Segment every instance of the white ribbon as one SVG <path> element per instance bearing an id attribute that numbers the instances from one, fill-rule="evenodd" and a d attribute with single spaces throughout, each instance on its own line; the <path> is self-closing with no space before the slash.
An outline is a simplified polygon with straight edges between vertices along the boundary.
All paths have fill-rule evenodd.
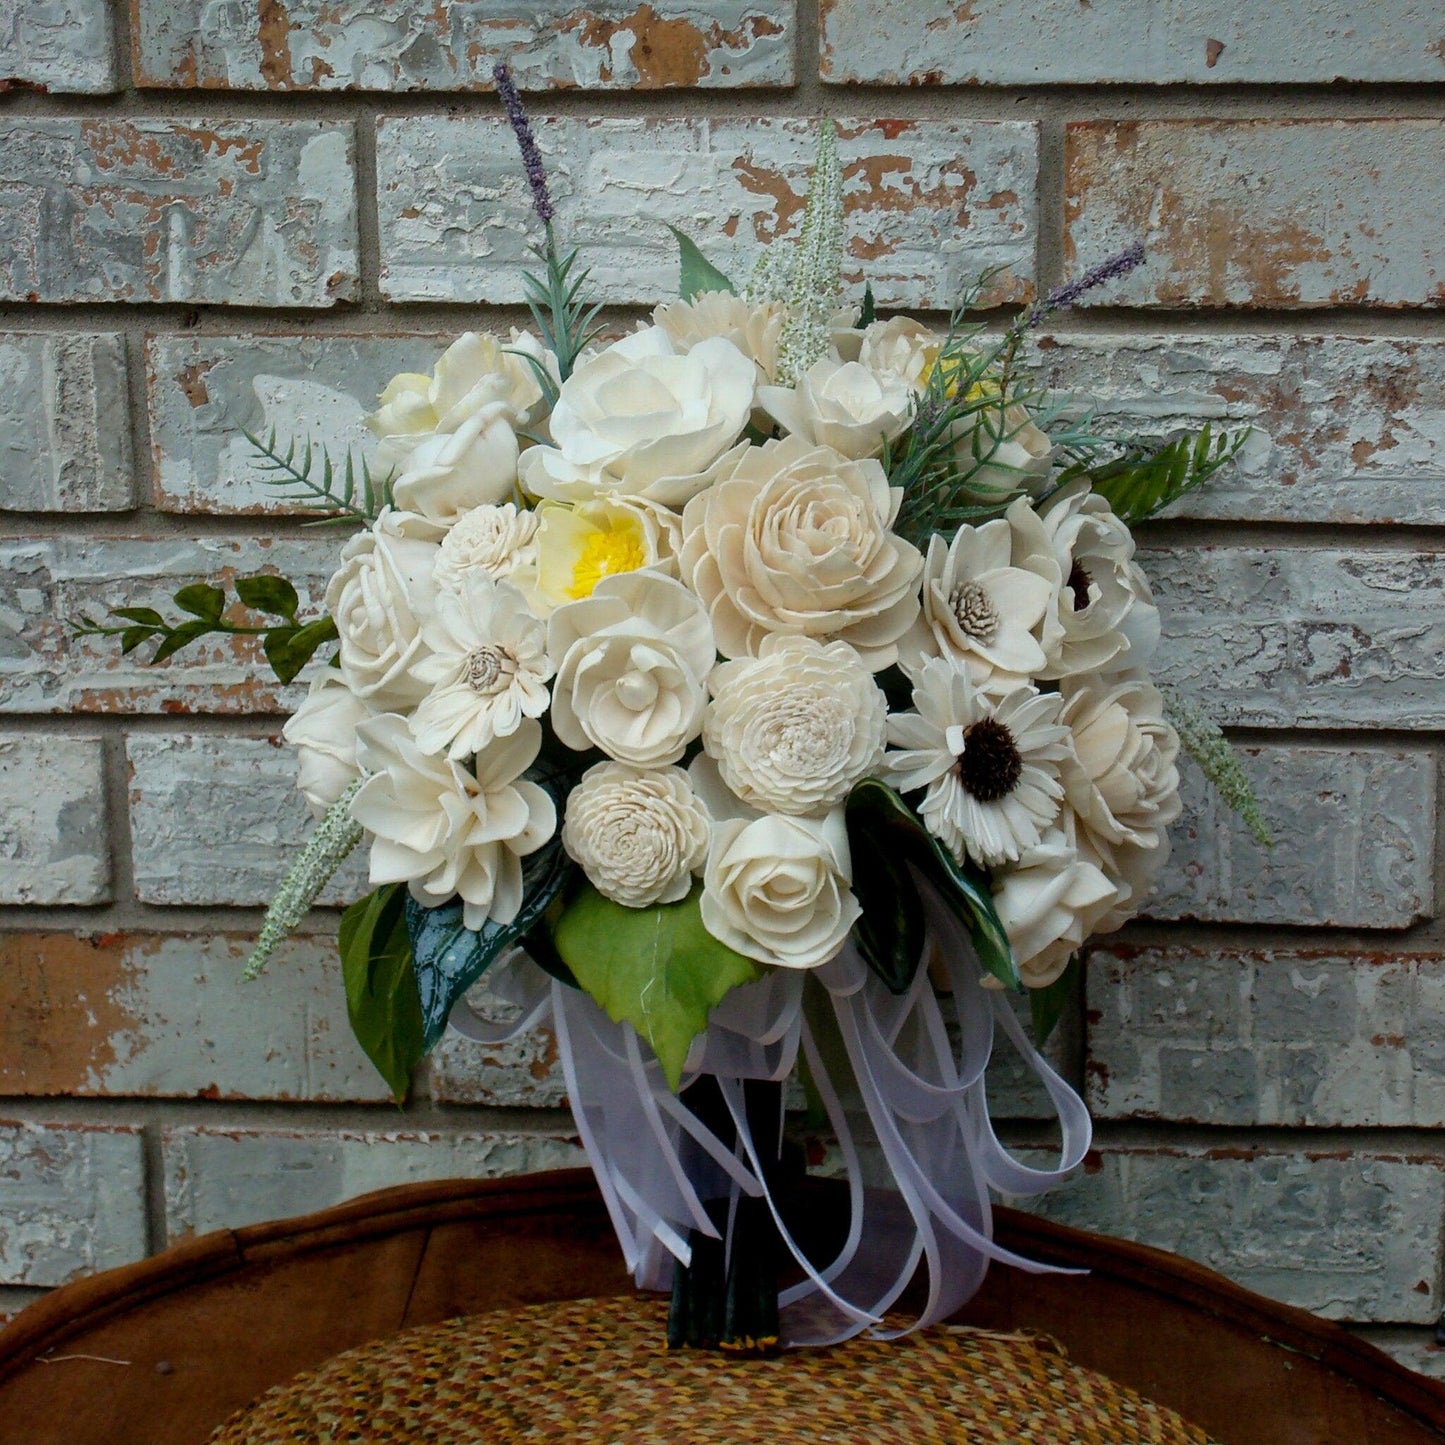
<path id="1" fill-rule="evenodd" d="M 518 950 L 501 959 L 491 973 L 492 991 L 521 1010 L 517 1022 L 492 1024 L 462 1000 L 450 1024 L 470 1039 L 500 1044 L 551 1018 L 579 1136 L 598 1181 L 628 1267 L 640 1288 L 667 1290 L 675 1265 L 690 1263 L 689 1231 L 719 1239 L 705 1204 L 744 1195 L 765 1200 L 785 1247 L 805 1277 L 779 1296 L 782 1341 L 791 1346 L 835 1343 L 866 1330 L 885 1339 L 940 1321 L 956 1312 L 978 1288 L 992 1259 L 1032 1272 L 1055 1271 L 993 1243 L 991 1191 L 1026 1197 L 1046 1192 L 1078 1167 L 1091 1144 L 1091 1124 L 1083 1101 L 1034 1049 L 1001 993 L 982 986 L 980 964 L 963 927 L 929 884 L 920 878 L 927 931 L 924 955 L 910 989 L 896 996 L 869 970 L 850 940 L 829 964 L 811 971 L 772 969 L 761 981 L 729 992 L 688 1054 L 683 1085 L 706 1073 L 716 1077 L 736 1133 L 736 1142 L 719 1140 L 668 1087 L 660 1066 L 629 1025 L 614 1023 L 587 994 L 549 979 Z M 850 1206 L 849 1231 L 836 1258 L 823 1265 L 807 1256 L 789 1232 L 767 1182 L 763 1148 L 774 1157 L 778 1139 L 755 1141 L 744 1104 L 744 1079 L 783 1081 L 793 1073 L 800 1049 L 837 1140 Z M 1060 1121 L 1060 1158 L 1055 1168 L 1032 1168 L 1011 1156 L 998 1139 L 988 1114 L 985 1079 L 996 1022 L 1041 1082 Z M 923 1262 L 927 1271 L 926 1302 L 916 1321 L 890 1330 L 883 1320 Z M 936 991 L 930 960 L 947 976 L 948 992 Z M 944 1007 L 955 1017 L 958 1045 L 950 1041 Z"/>

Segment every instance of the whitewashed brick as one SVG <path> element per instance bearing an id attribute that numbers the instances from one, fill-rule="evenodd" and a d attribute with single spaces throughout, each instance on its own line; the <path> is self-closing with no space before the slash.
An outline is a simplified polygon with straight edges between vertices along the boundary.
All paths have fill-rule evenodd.
<path id="1" fill-rule="evenodd" d="M 1445 552 L 1292 547 L 1238 548 L 1209 547 L 1141 549 L 1140 559 L 1155 586 L 1166 638 L 1155 668 L 1163 680 L 1198 699 L 1220 723 L 1278 727 L 1439 729 L 1445 722 Z"/>
<path id="2" fill-rule="evenodd" d="M 1382 0 L 1365 11 L 1351 0 L 1276 0 L 1264 5 L 1241 5 L 1232 0 L 1113 0 L 1105 6 L 1071 0 L 1033 0 L 1026 10 L 1009 0 L 822 0 L 822 76 L 829 81 L 886 84 L 1090 84 L 1325 83 L 1337 80 L 1437 82 L 1444 78 L 1437 25 L 1428 4 L 1415 0 Z"/>
<path id="3" fill-rule="evenodd" d="M 274 428 L 281 446 L 289 440 L 325 445 L 338 465 L 350 447 L 357 456 L 374 456 L 374 439 L 362 423 L 385 385 L 397 372 L 429 371 L 452 337 L 313 335 L 202 336 L 188 334 L 150 337 L 147 348 L 148 404 L 157 506 L 171 512 L 228 514 L 296 511 L 277 499 L 286 490 L 270 484 L 242 430 L 265 440 Z"/>
<path id="4" fill-rule="evenodd" d="M 1368 338 L 1341 336 L 1228 335 L 1066 335 L 1042 340 L 1048 384 L 1094 404 L 1096 430 L 1162 439 L 1181 427 L 1254 428 L 1236 462 L 1166 511 L 1165 516 L 1293 522 L 1440 524 L 1445 521 L 1445 343 L 1421 338 Z"/>
<path id="5" fill-rule="evenodd" d="M 279 948 L 263 979 L 247 984 L 241 977 L 252 939 L 229 936 L 110 934 L 91 938 L 68 933 L 0 934 L 0 1093 L 32 1096 L 141 1096 L 298 1100 L 386 1101 L 391 1094 L 351 1035 L 334 937 L 323 935 L 292 939 Z"/>
<path id="6" fill-rule="evenodd" d="M 1165 949 L 1117 946 L 1091 952 L 1088 969 L 1088 1100 L 1097 1118 L 1147 1117 L 1225 1125 L 1439 1127 L 1445 1123 L 1445 958 L 1438 954 L 1343 953 L 1316 949 L 1229 950 L 1174 946 Z"/>
<path id="7" fill-rule="evenodd" d="M 650 89 L 676 87 L 787 86 L 795 82 L 795 0 L 666 0 L 639 5 L 633 0 L 539 0 L 521 7 L 466 0 L 443 0 L 428 7 L 400 7 L 375 0 L 289 0 L 285 8 L 218 6 L 203 0 L 141 0 L 133 11 L 140 86 L 392 91 L 490 89 L 492 65 L 505 58 L 521 88 Z"/>
<path id="8" fill-rule="evenodd" d="M 1427 754 L 1274 746 L 1238 750 L 1274 835 L 1272 849 L 1259 844 L 1190 762 L 1181 767 L 1184 816 L 1170 829 L 1172 854 L 1146 910 L 1150 918 L 1367 928 L 1404 928 L 1434 912 L 1435 763 Z"/>
<path id="9" fill-rule="evenodd" d="M 316 824 L 295 786 L 296 754 L 279 738 L 145 736 L 128 739 L 133 869 L 137 896 L 144 902 L 176 905 L 263 905 L 268 903 Z M 321 895 L 321 903 L 349 903 L 367 893 L 364 851 L 356 851 Z"/>
<path id="10" fill-rule="evenodd" d="M 105 0 L 0 0 L 0 92 L 15 86 L 58 93 L 106 93 L 118 90 L 110 4 Z"/>
<path id="11" fill-rule="evenodd" d="M 1382 1350 L 1407 1368 L 1434 1379 L 1445 1380 L 1445 1346 L 1437 1342 L 1435 1329 L 1396 1329 L 1371 1327 L 1357 1328 L 1353 1332 L 1378 1349 Z"/>
<path id="12" fill-rule="evenodd" d="M 135 504 L 124 339 L 120 334 L 40 334 L 0 333 L 0 510 L 88 512 L 125 510 Z"/>
<path id="13" fill-rule="evenodd" d="M 349 125 L 306 121 L 125 119 L 105 118 L 17 117 L 0 126 L 0 187 L 7 201 L 0 213 L 0 299 L 54 302 L 155 301 L 322 308 L 353 294 L 358 275 L 353 131 Z"/>
<path id="14" fill-rule="evenodd" d="M 38 1288 L 0 1288 L 0 1325 L 7 1324 L 31 1304 L 44 1297 L 48 1291 Z"/>
<path id="15" fill-rule="evenodd" d="M 608 301 L 652 304 L 677 294 L 677 252 L 667 224 L 683 229 L 725 272 L 745 281 L 761 243 L 796 230 L 817 141 L 813 121 L 752 116 L 745 119 L 549 119 L 536 127 L 562 234 L 592 270 L 591 293 Z M 867 273 L 880 305 L 951 305 L 963 286 L 987 266 L 1006 266 L 995 295 L 1022 295 L 1034 261 L 1037 128 L 1029 122 L 840 121 L 850 281 Z M 507 123 L 501 118 L 383 117 L 378 126 L 378 195 L 383 291 L 394 300 L 523 301 L 523 273 L 536 267 L 527 247 L 537 234 L 527 184 Z"/>
<path id="16" fill-rule="evenodd" d="M 96 904 L 111 898 L 111 880 L 103 770 L 103 751 L 100 739 L 46 737 L 38 734 L 0 738 L 0 904 Z"/>
<path id="17" fill-rule="evenodd" d="M 1248 1289 L 1334 1319 L 1400 1324 L 1430 1324 L 1440 1312 L 1441 1217 L 1445 1199 L 1441 1165 L 1437 1161 L 1352 1153 L 1275 1152 L 1246 1148 L 1180 1149 L 1107 1150 L 1092 1156 L 1083 1173 L 1028 1207 L 1061 1222 L 1176 1252 L 1220 1271 Z"/>
<path id="18" fill-rule="evenodd" d="M 382 1187 L 449 1178 L 491 1178 L 585 1165 L 585 1156 L 577 1142 L 563 1135 L 506 1133 L 330 1130 L 324 1132 L 176 1127 L 163 1131 L 166 1225 L 170 1241 L 207 1231 L 309 1213 Z"/>
<path id="19" fill-rule="evenodd" d="M 1082 305 L 1307 307 L 1352 304 L 1386 307 L 1437 307 L 1445 302 L 1445 242 L 1435 221 L 1445 210 L 1445 172 L 1439 164 L 1445 121 L 1393 118 L 1342 120 L 1099 121 L 1071 123 L 1066 132 L 1066 255 L 1071 276 L 1137 240 L 1147 237 L 1148 259 L 1127 278 L 1083 297 Z"/>
<path id="20" fill-rule="evenodd" d="M 216 638 L 197 643 L 159 667 L 149 667 L 150 645 L 122 657 L 118 639 L 72 636 L 72 627 L 84 614 L 101 621 L 111 606 L 154 606 L 167 617 L 178 617 L 169 595 L 197 578 L 223 583 L 270 569 L 289 577 L 303 593 L 302 617 L 315 616 L 326 579 L 335 567 L 340 534 L 329 530 L 297 540 L 198 538 L 167 539 L 58 537 L 0 542 L 0 712 L 274 712 L 294 709 L 304 692 L 300 685 L 279 686 L 250 638 Z"/>
<path id="21" fill-rule="evenodd" d="M 50 1286 L 63 1284 L 76 1276 L 129 1263 L 146 1254 L 146 1231 L 142 1142 L 138 1129 L 0 1122 L 0 1284 L 19 1286 Z"/>

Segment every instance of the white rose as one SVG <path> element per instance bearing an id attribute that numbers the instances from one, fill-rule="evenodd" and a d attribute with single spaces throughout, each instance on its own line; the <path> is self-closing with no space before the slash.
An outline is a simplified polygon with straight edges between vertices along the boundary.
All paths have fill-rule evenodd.
<path id="1" fill-rule="evenodd" d="M 886 442 L 895 438 L 907 427 L 913 394 L 905 381 L 889 373 L 875 373 L 859 362 L 844 362 L 824 356 L 800 378 L 796 388 L 765 386 L 758 388 L 758 404 L 790 433 L 811 443 L 828 446 L 850 460 L 879 456 Z"/>
<path id="2" fill-rule="evenodd" d="M 710 484 L 720 463 L 735 447 L 752 411 L 756 376 L 754 362 L 721 336 L 700 341 L 683 355 L 663 328 L 656 325 L 628 336 L 577 367 L 563 385 L 549 422 L 554 446 L 530 448 L 522 457 L 522 485 L 534 496 L 577 502 L 599 495 L 639 496 L 677 508 Z"/>
<path id="3" fill-rule="evenodd" d="M 863 330 L 858 361 L 875 375 L 896 378 L 916 394 L 923 392 L 942 351 L 943 338 L 911 318 L 900 316 L 884 321 L 875 321 Z"/>
<path id="4" fill-rule="evenodd" d="M 463 514 L 441 540 L 434 576 L 439 591 L 459 592 L 467 575 L 480 571 L 498 581 L 508 579 L 518 569 L 536 563 L 537 513 L 507 502 L 500 505 L 482 505 Z"/>
<path id="5" fill-rule="evenodd" d="M 874 771 L 883 756 L 888 703 L 858 655 L 847 643 L 821 644 L 809 638 L 772 634 L 763 641 L 760 658 L 726 662 L 715 669 L 709 684 L 715 698 L 704 721 L 703 742 L 729 788 L 743 801 L 761 811 L 817 816 L 843 802 L 854 784 Z"/>
<path id="6" fill-rule="evenodd" d="M 489 919 L 507 923 L 517 916 L 523 897 L 521 858 L 539 849 L 556 831 L 555 805 L 544 790 L 521 777 L 537 756 L 543 734 L 539 723 L 526 719 L 515 733 L 496 741 L 475 759 L 475 774 L 459 763 L 422 751 L 412 735 L 406 718 L 387 713 L 362 724 L 358 730 L 358 761 L 368 777 L 352 802 L 352 816 L 373 835 L 369 878 L 373 885 L 406 882 L 412 897 L 425 906 L 439 906 L 458 894 L 464 902 L 463 923 L 477 930 Z"/>
<path id="7" fill-rule="evenodd" d="M 1099 868 L 1115 887 L 1117 896 L 1109 911 L 1094 923 L 1091 931 L 1099 934 L 1112 932 L 1122 927 L 1138 913 L 1152 893 L 1155 882 L 1170 856 L 1170 839 L 1167 830 L 1161 831 L 1151 846 L 1141 846 L 1125 841 L 1113 846 L 1101 846 L 1098 836 L 1082 825 L 1075 825 L 1075 842 L 1079 855 Z"/>
<path id="8" fill-rule="evenodd" d="M 679 582 L 654 570 L 645 569 L 602 578 L 590 596 L 557 609 L 548 621 L 548 649 L 558 664 L 551 718 L 558 740 L 579 751 L 594 745 L 613 758 L 643 766 L 674 763 L 700 731 L 707 698 L 705 682 L 716 657 L 711 627 L 698 599 Z"/>
<path id="9" fill-rule="evenodd" d="M 410 708 L 428 690 L 414 675 L 414 667 L 427 653 L 421 637 L 422 622 L 434 606 L 435 588 L 432 576 L 439 547 L 414 535 L 412 520 L 388 509 L 377 518 L 371 528 L 352 538 L 341 552 L 342 564 L 329 582 L 325 596 L 326 609 L 336 623 L 340 640 L 340 670 L 350 688 L 376 710 Z"/>
<path id="10" fill-rule="evenodd" d="M 513 495 L 517 478 L 518 442 L 502 402 L 477 411 L 452 433 L 439 433 L 423 441 L 412 450 L 405 469 L 393 484 L 392 493 L 397 506 L 449 528 L 468 512 L 480 506 L 499 504 Z"/>
<path id="11" fill-rule="evenodd" d="M 667 332 L 680 351 L 687 352 L 702 341 L 715 337 L 726 339 L 754 362 L 758 369 L 760 383 L 772 381 L 776 375 L 778 342 L 786 317 L 786 306 L 780 301 L 751 302 L 732 293 L 713 291 L 698 294 L 689 301 L 680 300 L 663 303 L 654 310 L 653 321 Z"/>
<path id="12" fill-rule="evenodd" d="M 919 551 L 890 530 L 901 499 L 875 460 L 850 461 L 828 447 L 814 447 L 798 436 L 750 448 L 717 484 L 690 502 L 683 513 L 682 573 L 704 601 L 725 657 L 755 654 L 768 633 L 800 634 L 849 642 L 875 672 L 896 661 L 899 641 L 918 615 Z"/>
<path id="13" fill-rule="evenodd" d="M 690 890 L 692 875 L 704 866 L 710 834 L 709 812 L 694 791 L 686 773 L 675 766 L 643 770 L 624 763 L 606 761 L 589 769 L 568 796 L 561 843 L 597 890 L 611 900 L 632 908 L 679 902 Z"/>
<path id="14" fill-rule="evenodd" d="M 312 680 L 308 695 L 283 728 L 283 738 L 297 750 L 298 787 L 315 816 L 322 817 L 360 775 L 356 760 L 356 727 L 374 714 L 365 701 L 357 697 L 337 670 L 327 668 Z"/>
<path id="15" fill-rule="evenodd" d="M 851 890 L 851 856 L 841 807 L 819 819 L 754 814 L 729 796 L 709 759 L 699 756 L 690 769 L 695 786 L 713 814 L 714 822 L 704 874 L 701 916 L 707 932 L 736 951 L 765 964 L 791 968 L 812 968 L 828 962 L 838 951 L 862 911 Z"/>

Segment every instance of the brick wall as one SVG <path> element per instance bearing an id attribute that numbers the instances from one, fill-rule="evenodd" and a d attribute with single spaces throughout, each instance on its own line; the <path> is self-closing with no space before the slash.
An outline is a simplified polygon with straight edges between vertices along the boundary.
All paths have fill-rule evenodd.
<path id="1" fill-rule="evenodd" d="M 1166 622 L 1165 674 L 1203 699 L 1241 742 L 1280 839 L 1268 855 L 1197 786 L 1153 915 L 1093 957 L 1086 1003 L 1058 1046 L 1099 1119 L 1096 1158 L 1049 1207 L 1063 1217 L 1186 1251 L 1265 1291 L 1362 1326 L 1425 1368 L 1440 1298 L 1445 1169 L 1445 937 L 1435 923 L 1438 747 L 1445 720 L 1445 239 L 1445 22 L 1419 0 L 1281 0 L 1273 6 L 1209 0 L 969 0 L 741 0 L 400 6 L 357 0 L 218 5 L 195 0 L 0 0 L 0 546 L 0 1306 L 208 1228 L 318 1207 L 385 1182 L 571 1164 L 579 1158 L 546 1038 L 492 1051 L 447 1040 L 400 1116 L 349 1038 L 326 913 L 250 988 L 237 983 L 247 938 L 306 823 L 276 732 L 297 695 L 225 646 L 157 671 L 67 635 L 76 612 L 163 597 L 183 580 L 275 565 L 315 591 L 336 545 L 270 500 L 237 437 L 240 426 L 357 440 L 361 414 L 390 373 L 427 367 L 444 338 L 472 325 L 518 323 L 527 228 L 524 182 L 486 78 L 504 53 L 532 97 L 562 219 L 623 325 L 673 286 L 672 221 L 727 266 L 797 219 L 816 115 L 840 117 L 854 261 L 886 304 L 938 309 L 972 272 L 1001 265 L 997 299 L 1025 298 L 1147 230 L 1149 264 L 1042 340 L 1051 378 L 1098 394 L 1106 414 L 1164 432 L 1183 419 L 1259 423 L 1238 470 L 1149 529 L 1145 542 Z M 1041 1143 L 1037 1097 L 1004 1070 L 996 1098 L 1021 1145 Z"/>

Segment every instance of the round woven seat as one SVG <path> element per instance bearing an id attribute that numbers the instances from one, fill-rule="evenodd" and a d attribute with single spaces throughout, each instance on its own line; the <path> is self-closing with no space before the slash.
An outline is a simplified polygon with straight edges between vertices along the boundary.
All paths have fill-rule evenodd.
<path id="1" fill-rule="evenodd" d="M 372 1445 L 504 1445 L 525 1441 L 584 1440 L 601 1445 L 725 1445 L 851 1442 L 892 1445 L 1209 1445 L 1208 1436 L 1172 1412 L 1098 1373 L 1072 1365 L 1052 1339 L 939 1328 L 893 1342 L 856 1340 L 832 1349 L 798 1351 L 763 1360 L 667 1349 L 663 1343 L 665 1308 L 654 1299 L 622 1296 L 496 1311 L 414 1329 L 344 1353 L 270 1391 L 217 1429 L 211 1445 L 288 1445 L 360 1441 Z"/>

